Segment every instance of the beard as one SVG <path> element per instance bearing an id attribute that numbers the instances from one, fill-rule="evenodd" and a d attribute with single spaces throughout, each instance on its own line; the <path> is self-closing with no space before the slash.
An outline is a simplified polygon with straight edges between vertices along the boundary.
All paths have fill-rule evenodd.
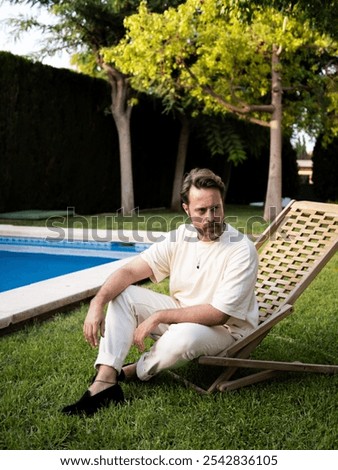
<path id="1" fill-rule="evenodd" d="M 206 224 L 202 226 L 195 226 L 200 236 L 198 237 L 201 239 L 209 240 L 210 241 L 214 241 L 218 239 L 222 234 L 225 228 L 223 221 L 221 222 L 214 222 Z"/>

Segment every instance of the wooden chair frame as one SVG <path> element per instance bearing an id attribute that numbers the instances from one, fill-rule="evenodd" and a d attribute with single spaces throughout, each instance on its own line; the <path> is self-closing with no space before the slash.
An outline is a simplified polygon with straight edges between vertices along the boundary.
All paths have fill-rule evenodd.
<path id="1" fill-rule="evenodd" d="M 260 263 L 256 289 L 260 312 L 259 326 L 250 334 L 239 340 L 219 356 L 202 356 L 196 360 L 199 364 L 221 366 L 225 368 L 221 374 L 211 385 L 207 390 L 185 381 L 201 393 L 210 393 L 216 390 L 221 391 L 232 390 L 274 377 L 284 371 L 338 373 L 338 365 L 308 364 L 297 362 L 285 362 L 254 360 L 248 357 L 263 340 L 272 328 L 284 318 L 292 313 L 294 303 L 335 253 L 338 245 L 338 205 L 301 201 L 292 201 L 257 240 L 255 244 L 259 254 Z M 261 370 L 239 379 L 232 379 L 238 368 L 255 369 Z M 175 378 L 180 378 L 176 374 L 172 373 Z"/>

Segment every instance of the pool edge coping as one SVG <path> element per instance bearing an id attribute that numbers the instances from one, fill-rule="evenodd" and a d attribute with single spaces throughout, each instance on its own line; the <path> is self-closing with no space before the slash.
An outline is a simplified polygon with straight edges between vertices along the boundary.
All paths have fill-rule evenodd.
<path id="1" fill-rule="evenodd" d="M 39 226 L 25 226 L 5 224 L 0 224 L 0 236 L 7 237 L 26 237 L 50 239 L 56 240 L 61 236 L 61 239 L 85 241 L 100 241 L 105 242 L 109 241 L 113 242 L 130 243 L 151 243 L 161 240 L 167 232 L 155 231 L 151 232 L 143 230 L 121 230 L 99 229 L 63 228 Z M 64 234 L 61 235 L 61 229 Z"/>
<path id="2" fill-rule="evenodd" d="M 132 256 L 120 260 L 57 277 L 0 293 L 0 330 L 3 331 L 32 319 L 36 318 L 49 312 L 64 308 L 75 303 L 80 302 L 93 297 L 110 274 L 132 259 Z M 129 231 L 123 231 L 123 240 L 120 231 L 97 229 L 93 230 L 73 229 L 64 229 L 67 236 L 71 235 L 75 240 L 118 241 L 133 243 L 151 243 L 159 239 L 166 232 Z M 0 224 L 0 236 L 17 237 L 34 237 L 45 238 L 50 235 L 49 227 L 40 227 L 18 226 L 7 224 Z"/>

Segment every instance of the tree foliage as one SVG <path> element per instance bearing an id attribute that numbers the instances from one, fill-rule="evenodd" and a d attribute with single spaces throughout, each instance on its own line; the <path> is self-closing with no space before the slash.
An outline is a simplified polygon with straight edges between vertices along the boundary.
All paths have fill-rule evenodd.
<path id="1" fill-rule="evenodd" d="M 125 19 L 126 35 L 116 47 L 103 50 L 104 59 L 117 64 L 122 71 L 130 76 L 133 87 L 164 97 L 170 103 L 184 102 L 194 105 L 195 113 L 215 114 L 220 113 L 230 113 L 259 125 L 270 127 L 270 164 L 264 216 L 271 220 L 281 209 L 281 167 L 282 121 L 290 136 L 295 126 L 315 135 L 324 129 L 328 135 L 338 133 L 338 123 L 331 116 L 336 116 L 337 104 L 335 89 L 336 65 L 333 58 L 337 55 L 338 44 L 333 37 L 315 29 L 311 21 L 295 7 L 278 9 L 263 2 L 261 7 L 255 2 L 254 9 L 248 1 L 232 0 L 189 0 L 175 9 L 170 8 L 161 14 L 150 12 L 145 1 L 141 2 L 138 14 Z"/>
<path id="2" fill-rule="evenodd" d="M 132 105 L 130 83 L 135 89 L 164 98 L 168 108 L 192 109 L 194 114 L 230 114 L 273 129 L 277 120 L 271 115 L 277 107 L 271 99 L 279 79 L 283 87 L 283 125 L 290 133 L 296 126 L 313 135 L 323 134 L 327 137 L 338 133 L 337 113 L 338 101 L 336 90 L 337 58 L 337 37 L 328 21 L 333 2 L 324 0 L 322 10 L 316 10 L 317 0 L 299 1 L 275 0 L 269 1 L 227 0 L 194 0 L 166 2 L 157 1 L 71 0 L 12 0 L 12 3 L 25 3 L 46 5 L 57 15 L 58 23 L 43 28 L 54 36 L 54 42 L 48 41 L 46 52 L 66 47 L 79 52 L 75 59 L 85 73 L 101 72 L 105 74 L 112 88 L 112 113 L 124 143 L 121 148 L 122 163 L 130 159 L 130 145 L 125 138 Z M 126 190 L 132 179 L 130 172 L 122 178 L 122 187 Z M 223 140 L 219 139 L 214 144 L 213 152 L 217 152 Z M 278 76 L 271 89 L 273 75 Z"/>
<path id="3" fill-rule="evenodd" d="M 216 116 L 206 116 L 203 120 L 199 128 L 201 134 L 212 156 L 218 156 L 226 154 L 228 155 L 228 161 L 232 163 L 236 166 L 241 163 L 246 159 L 246 150 L 243 137 L 240 132 L 238 124 L 234 119 L 227 118 L 218 115 Z"/>
<path id="4" fill-rule="evenodd" d="M 301 22 L 294 12 L 288 16 L 283 12 L 271 7 L 248 9 L 247 15 L 243 15 L 243 3 L 237 1 L 189 0 L 176 9 L 170 8 L 160 15 L 150 12 L 145 2 L 141 3 L 138 14 L 125 19 L 127 34 L 117 47 L 105 50 L 104 55 L 108 61 L 114 61 L 122 71 L 131 75 L 131 82 L 134 87 L 161 96 L 165 95 L 167 100 L 197 100 L 204 112 L 229 112 L 248 117 L 252 120 L 268 121 L 268 116 L 258 116 L 255 105 L 269 104 L 271 80 L 271 58 L 273 43 L 282 49 L 282 71 L 284 95 L 284 126 L 296 125 L 316 134 L 322 127 L 328 113 L 336 109 L 334 90 L 335 69 L 332 60 L 337 52 L 337 42 L 331 37 L 315 30 L 302 14 Z M 338 125 L 330 123 L 331 130 L 338 131 Z"/>
<path id="5" fill-rule="evenodd" d="M 256 0 L 242 0 L 241 4 L 248 8 L 255 8 L 256 5 L 263 6 L 273 6 L 284 14 L 297 16 L 301 20 L 308 21 L 311 26 L 321 32 L 327 34 L 336 39 L 338 38 L 338 31 L 336 26 L 338 21 L 338 12 L 336 0 Z"/>

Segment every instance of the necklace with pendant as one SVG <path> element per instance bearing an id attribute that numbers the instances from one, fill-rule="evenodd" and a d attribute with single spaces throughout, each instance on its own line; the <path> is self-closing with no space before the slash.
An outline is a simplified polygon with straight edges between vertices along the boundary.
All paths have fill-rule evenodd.
<path id="1" fill-rule="evenodd" d="M 198 269 L 200 269 L 201 265 L 201 260 L 205 250 L 207 247 L 202 245 L 202 247 L 199 242 L 195 244 L 195 249 L 196 267 Z M 200 249 L 199 251 L 198 249 L 198 244 Z"/>
<path id="2" fill-rule="evenodd" d="M 196 269 L 200 269 L 201 265 L 201 260 L 203 256 L 205 251 L 208 247 L 208 245 L 204 245 L 203 247 L 203 242 L 199 241 L 197 241 L 195 247 Z M 222 234 L 226 229 L 226 225 L 224 222 L 223 227 L 223 229 Z M 218 242 L 220 237 L 218 237 L 218 238 L 214 240 L 214 242 Z M 200 249 L 198 251 L 198 245 Z"/>

